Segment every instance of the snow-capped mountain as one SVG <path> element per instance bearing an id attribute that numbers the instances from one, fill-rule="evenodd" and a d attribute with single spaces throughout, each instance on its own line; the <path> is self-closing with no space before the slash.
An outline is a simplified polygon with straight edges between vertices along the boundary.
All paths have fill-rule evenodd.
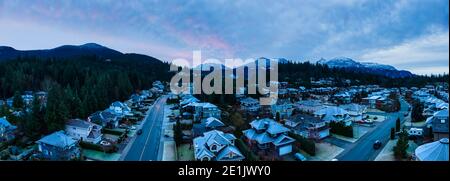
<path id="1" fill-rule="evenodd" d="M 337 57 L 339 58 L 335 58 L 328 60 L 323 59 L 323 58 L 316 62 L 320 64 L 326 65 L 333 68 L 338 68 L 345 69 L 351 71 L 355 71 L 368 73 L 382 75 L 395 78 L 407 77 L 414 76 L 411 72 L 403 70 L 398 70 L 394 67 L 390 65 L 387 65 L 369 62 L 359 62 L 347 57 Z"/>

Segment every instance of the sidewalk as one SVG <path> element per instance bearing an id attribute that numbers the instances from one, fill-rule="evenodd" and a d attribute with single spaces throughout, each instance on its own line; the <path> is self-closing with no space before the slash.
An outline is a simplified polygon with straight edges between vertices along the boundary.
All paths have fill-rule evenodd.
<path id="1" fill-rule="evenodd" d="M 168 117 L 172 112 L 171 108 L 174 106 L 165 104 L 164 107 L 164 114 L 161 133 L 161 138 L 160 145 L 161 143 L 159 155 L 158 157 L 160 157 L 162 161 L 176 161 L 178 160 L 177 151 L 177 147 L 173 138 L 173 126 L 175 123 L 170 122 Z"/>

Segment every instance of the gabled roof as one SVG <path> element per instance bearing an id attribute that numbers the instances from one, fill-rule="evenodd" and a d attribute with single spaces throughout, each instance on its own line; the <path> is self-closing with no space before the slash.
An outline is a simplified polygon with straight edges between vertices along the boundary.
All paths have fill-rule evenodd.
<path id="1" fill-rule="evenodd" d="M 62 148 L 69 147 L 75 145 L 77 141 L 70 137 L 65 134 L 64 131 L 58 131 L 44 137 L 37 141 L 38 143 L 42 143 L 53 146 Z"/>
<path id="2" fill-rule="evenodd" d="M 16 127 L 14 126 L 7 121 L 6 118 L 7 117 L 3 117 L 1 118 L 0 119 L 0 126 L 7 128 L 8 127 Z"/>
<path id="3" fill-rule="evenodd" d="M 228 145 L 219 152 L 216 158 L 216 160 L 220 161 L 233 160 L 240 159 L 238 160 L 244 159 L 244 157 L 240 151 L 234 146 L 232 145 Z M 231 154 L 232 154 L 236 155 L 232 158 L 230 158 L 227 156 Z"/>
<path id="4" fill-rule="evenodd" d="M 202 157 L 207 156 L 211 158 L 215 156 L 213 152 L 211 152 L 208 148 L 214 144 L 222 145 L 229 146 L 233 146 L 232 141 L 233 140 L 237 138 L 234 135 L 226 133 L 224 133 L 221 131 L 215 130 L 211 130 L 213 131 L 205 132 L 203 136 L 198 137 L 193 140 L 195 151 L 195 156 L 197 159 L 201 159 Z M 227 152 L 228 151 L 225 151 L 225 156 Z M 228 150 L 231 151 L 233 150 Z"/>
<path id="5" fill-rule="evenodd" d="M 283 135 L 278 136 L 273 142 L 274 145 L 277 146 L 291 143 L 295 141 L 294 139 L 288 136 L 281 134 Z"/>
<path id="6" fill-rule="evenodd" d="M 449 140 L 450 139 L 446 138 L 441 139 L 441 140 L 430 143 L 425 144 L 420 146 L 416 148 L 415 153 L 415 155 L 419 161 L 449 161 Z"/>
<path id="7" fill-rule="evenodd" d="M 447 117 L 448 118 L 449 117 L 449 113 L 448 109 L 443 109 L 445 110 L 438 111 L 433 114 L 434 117 Z"/>
<path id="8" fill-rule="evenodd" d="M 231 140 L 224 136 L 226 134 L 221 131 L 215 130 L 211 130 L 213 131 L 205 132 L 204 135 L 206 145 L 210 146 L 214 144 L 214 143 L 222 145 L 226 145 L 231 144 Z"/>
<path id="9" fill-rule="evenodd" d="M 334 106 L 327 106 L 313 113 L 316 115 L 344 115 L 349 113 L 345 110 L 341 108 Z"/>
<path id="10" fill-rule="evenodd" d="M 84 120 L 78 119 L 71 119 L 66 122 L 66 126 L 70 126 L 84 128 L 89 128 L 89 127 L 94 125 L 95 124 Z"/>
<path id="11" fill-rule="evenodd" d="M 214 117 L 210 117 L 206 119 L 205 122 L 205 127 L 210 128 L 212 128 L 224 126 L 226 125 L 218 119 Z"/>
<path id="12" fill-rule="evenodd" d="M 259 103 L 259 101 L 251 97 L 247 97 L 245 98 L 240 100 L 241 103 L 244 103 L 242 102 L 247 103 Z"/>
<path id="13" fill-rule="evenodd" d="M 268 118 L 264 118 L 264 119 L 255 120 L 250 123 L 250 124 L 253 129 L 260 130 L 264 130 L 270 134 L 276 134 L 283 133 L 289 131 L 289 129 L 285 127 L 281 124 L 277 122 L 272 119 Z"/>
<path id="14" fill-rule="evenodd" d="M 366 107 L 366 106 L 358 104 L 352 103 L 351 104 L 339 105 L 339 107 L 347 111 L 351 111 L 358 112 L 362 111 L 367 108 Z"/>

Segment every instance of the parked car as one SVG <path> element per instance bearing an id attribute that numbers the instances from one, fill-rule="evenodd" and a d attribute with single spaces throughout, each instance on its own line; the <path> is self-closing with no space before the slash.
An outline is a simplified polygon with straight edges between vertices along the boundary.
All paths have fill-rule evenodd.
<path id="1" fill-rule="evenodd" d="M 305 156 L 300 153 L 297 153 L 294 155 L 297 161 L 306 161 L 307 160 Z"/>
<path id="2" fill-rule="evenodd" d="M 141 130 L 143 129 L 139 129 L 137 132 L 137 135 L 141 135 L 143 131 Z"/>
<path id="3" fill-rule="evenodd" d="M 373 148 L 376 150 L 380 148 L 381 148 L 382 144 L 379 140 L 376 140 L 373 145 Z"/>

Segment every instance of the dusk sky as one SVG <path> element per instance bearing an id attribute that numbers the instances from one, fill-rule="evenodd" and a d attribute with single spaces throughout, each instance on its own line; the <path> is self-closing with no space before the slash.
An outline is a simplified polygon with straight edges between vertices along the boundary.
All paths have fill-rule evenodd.
<path id="1" fill-rule="evenodd" d="M 93 42 L 127 53 L 141 53 L 167 61 L 177 58 L 192 58 L 192 50 L 202 50 L 203 58 L 250 58 L 265 57 L 274 58 L 281 57 L 294 60 L 314 62 L 322 57 L 326 59 L 337 57 L 348 57 L 360 61 L 367 61 L 392 65 L 399 69 L 408 70 L 417 74 L 448 73 L 449 65 L 449 0 L 320 0 L 289 1 L 281 0 L 200 0 L 194 1 L 158 0 L 140 1 L 99 0 L 75 0 L 47 1 L 43 0 L 27 1 L 0 0 L 0 45 L 13 47 L 20 50 L 53 48 L 61 45 L 70 44 L 76 45 Z"/>

